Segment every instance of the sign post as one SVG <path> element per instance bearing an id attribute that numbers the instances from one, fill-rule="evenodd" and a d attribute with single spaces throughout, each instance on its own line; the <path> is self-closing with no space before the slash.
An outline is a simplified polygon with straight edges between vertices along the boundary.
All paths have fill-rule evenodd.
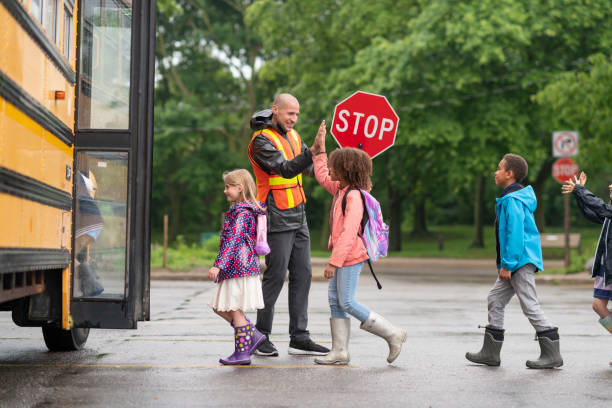
<path id="1" fill-rule="evenodd" d="M 569 180 L 578 174 L 579 170 L 579 166 L 570 158 L 560 158 L 553 164 L 552 171 L 553 177 L 560 183 L 562 184 Z M 569 241 L 570 225 L 570 217 L 569 194 L 564 194 L 564 222 L 565 244 L 565 259 L 564 264 L 566 268 L 570 266 L 570 245 Z"/>
<path id="2" fill-rule="evenodd" d="M 399 119 L 386 97 L 380 95 L 358 91 L 336 105 L 330 131 L 337 143 L 342 147 L 362 148 L 372 159 L 394 145 Z"/>

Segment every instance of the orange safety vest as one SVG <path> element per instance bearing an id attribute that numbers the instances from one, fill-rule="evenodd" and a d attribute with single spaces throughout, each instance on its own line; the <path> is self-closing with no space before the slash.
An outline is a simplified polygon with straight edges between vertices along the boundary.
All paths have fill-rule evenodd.
<path id="1" fill-rule="evenodd" d="M 282 209 L 288 209 L 293 208 L 306 201 L 304 191 L 302 187 L 302 174 L 290 179 L 287 179 L 275 173 L 269 174 L 265 171 L 255 162 L 253 158 L 249 154 L 249 159 L 252 165 L 255 176 L 257 185 L 257 199 L 265 204 L 269 193 L 271 191 L 277 208 Z M 255 137 L 261 134 L 271 141 L 282 154 L 286 161 L 291 160 L 301 153 L 302 143 L 300 136 L 295 130 L 291 130 L 287 134 L 289 141 L 273 129 L 267 128 L 256 132 L 251 139 L 251 144 Z"/>

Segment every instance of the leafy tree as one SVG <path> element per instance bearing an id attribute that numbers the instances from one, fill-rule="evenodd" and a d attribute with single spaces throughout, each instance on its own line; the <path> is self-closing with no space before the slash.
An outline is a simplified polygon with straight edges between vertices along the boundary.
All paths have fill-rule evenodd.
<path id="1" fill-rule="evenodd" d="M 420 1 L 390 1 L 372 2 L 319 0 L 310 2 L 261 0 L 249 7 L 248 20 L 260 23 L 256 28 L 263 39 L 264 52 L 271 56 L 260 74 L 284 79 L 306 104 L 309 112 L 324 115 L 334 103 L 357 89 L 386 95 L 401 116 L 396 146 L 385 154 L 385 166 L 376 165 L 376 183 L 386 185 L 393 231 L 399 231 L 408 201 L 413 204 L 413 233 L 426 233 L 426 201 L 439 202 L 461 191 L 473 193 L 476 220 L 474 246 L 482 246 L 483 204 L 492 171 L 503 154 L 512 151 L 524 155 L 531 164 L 531 180 L 539 195 L 550 175 L 550 123 L 545 113 L 531 98 L 549 81 L 568 69 L 582 69 L 581 60 L 592 52 L 609 47 L 611 3 L 607 1 L 557 0 L 534 2 L 526 0 Z M 396 234 L 392 246 L 399 250 L 401 234 Z M 291 30 L 277 30 L 278 24 Z"/>
<path id="2" fill-rule="evenodd" d="M 153 220 L 161 220 L 163 213 L 170 211 L 170 234 L 173 239 L 177 234 L 207 230 L 216 231 L 219 226 L 220 214 L 226 207 L 221 178 L 222 171 L 237 167 L 247 167 L 246 147 L 251 133 L 248 127 L 248 119 L 255 109 L 258 98 L 256 60 L 259 54 L 258 42 L 244 21 L 244 13 L 250 2 L 241 1 L 189 0 L 170 1 L 164 0 L 159 2 L 157 45 L 156 51 L 158 80 L 156 90 L 156 133 L 154 151 L 154 195 Z"/>

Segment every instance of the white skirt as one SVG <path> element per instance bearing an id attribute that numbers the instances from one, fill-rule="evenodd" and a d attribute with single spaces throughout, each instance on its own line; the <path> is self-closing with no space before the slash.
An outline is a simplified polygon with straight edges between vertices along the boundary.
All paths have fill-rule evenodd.
<path id="1" fill-rule="evenodd" d="M 259 275 L 226 279 L 220 282 L 217 287 L 209 304 L 209 306 L 218 311 L 224 311 L 241 310 L 244 312 L 250 312 L 264 308 L 264 304 L 261 281 Z"/>

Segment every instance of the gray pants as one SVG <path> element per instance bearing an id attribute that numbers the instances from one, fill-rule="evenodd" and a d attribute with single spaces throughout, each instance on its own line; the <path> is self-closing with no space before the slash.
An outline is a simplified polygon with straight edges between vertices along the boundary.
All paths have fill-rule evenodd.
<path id="1" fill-rule="evenodd" d="M 308 321 L 307 311 L 308 307 L 308 298 L 312 277 L 310 253 L 310 239 L 308 227 L 306 224 L 296 230 L 268 233 L 267 238 L 271 251 L 266 257 L 266 269 L 263 275 L 262 288 L 265 308 L 258 310 L 256 326 L 258 330 L 267 335 L 271 334 L 273 321 L 275 304 L 283 286 L 288 269 L 289 271 L 288 295 L 289 317 L 289 332 L 292 340 L 301 341 L 309 339 L 310 335 L 307 329 Z"/>
<path id="2" fill-rule="evenodd" d="M 505 308 L 515 293 L 519 300 L 523 312 L 537 332 L 540 332 L 554 327 L 541 310 L 537 297 L 535 282 L 535 275 L 536 267 L 531 264 L 527 264 L 512 274 L 511 280 L 509 281 L 498 278 L 488 295 L 488 316 L 489 326 L 499 329 L 503 329 L 504 325 L 504 316 Z"/>

